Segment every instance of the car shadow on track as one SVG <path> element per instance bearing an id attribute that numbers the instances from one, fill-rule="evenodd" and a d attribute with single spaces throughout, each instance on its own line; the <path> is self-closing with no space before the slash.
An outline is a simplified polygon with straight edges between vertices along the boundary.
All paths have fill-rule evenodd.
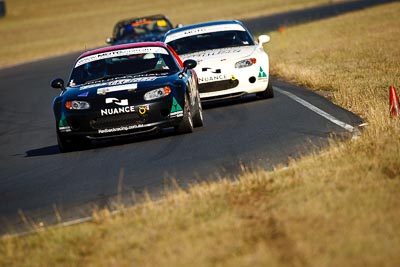
<path id="1" fill-rule="evenodd" d="M 60 153 L 57 145 L 51 145 L 53 146 L 49 146 L 36 149 L 26 151 L 25 153 L 25 157 L 34 157 L 39 156 L 54 155 Z"/>
<path id="2" fill-rule="evenodd" d="M 66 153 L 61 153 L 57 145 L 53 145 L 45 147 L 29 150 L 25 152 L 25 157 L 36 157 L 53 155 L 60 154 L 66 154 L 79 152 L 102 148 L 117 146 L 136 143 L 141 142 L 174 136 L 179 134 L 175 132 L 173 128 L 168 128 L 160 131 L 156 133 L 139 136 L 121 137 L 116 137 L 111 139 L 107 139 L 99 141 L 93 141 L 88 147 L 84 147 L 79 150 Z"/>

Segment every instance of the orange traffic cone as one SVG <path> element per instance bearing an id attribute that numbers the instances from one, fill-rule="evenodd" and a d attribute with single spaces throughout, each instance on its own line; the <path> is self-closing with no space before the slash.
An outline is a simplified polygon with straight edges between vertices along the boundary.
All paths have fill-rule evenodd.
<path id="1" fill-rule="evenodd" d="M 285 31 L 285 30 L 284 26 L 280 26 L 279 29 L 279 30 L 280 33 L 284 33 Z"/>
<path id="2" fill-rule="evenodd" d="M 399 99 L 395 89 L 394 86 L 390 86 L 389 91 L 390 113 L 395 117 L 400 117 L 400 108 Z"/>

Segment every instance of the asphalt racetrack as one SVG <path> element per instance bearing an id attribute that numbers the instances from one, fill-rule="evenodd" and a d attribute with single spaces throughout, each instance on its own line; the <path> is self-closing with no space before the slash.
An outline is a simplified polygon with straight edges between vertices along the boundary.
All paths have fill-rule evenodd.
<path id="1" fill-rule="evenodd" d="M 306 89 L 291 85 L 283 81 L 273 80 L 275 88 L 275 98 L 266 100 L 257 100 L 254 96 L 204 105 L 204 127 L 195 129 L 193 134 L 177 135 L 168 130 L 156 136 L 119 140 L 94 144 L 93 149 L 61 154 L 57 147 L 55 125 L 52 109 L 52 99 L 60 93 L 48 85 L 53 77 L 67 78 L 71 67 L 79 53 L 75 53 L 0 70 L 0 234 L 27 230 L 30 223 L 66 221 L 88 216 L 93 207 L 111 207 L 117 196 L 122 196 L 125 201 L 133 201 L 132 193 L 139 197 L 145 190 L 155 195 L 161 193 L 173 177 L 182 187 L 194 182 L 225 177 L 233 177 L 241 172 L 243 167 L 271 169 L 278 164 L 285 164 L 289 159 L 318 150 L 327 143 L 327 138 L 331 136 L 349 138 L 354 134 L 346 126 L 357 126 L 362 122 L 357 116 L 333 104 L 324 98 Z M 295 20 L 299 16 L 296 11 L 291 22 L 289 13 L 282 15 L 244 21 L 254 33 L 274 30 L 281 20 L 287 24 L 301 22 Z M 357 1 L 365 4 L 351 11 L 384 1 Z M 323 13 L 320 9 L 315 17 L 305 12 L 308 20 L 319 19 Z M 336 123 L 318 111 L 322 111 L 340 122 Z M 331 16 L 345 11 L 336 11 L 330 6 Z M 299 103 L 293 95 L 309 104 Z"/>

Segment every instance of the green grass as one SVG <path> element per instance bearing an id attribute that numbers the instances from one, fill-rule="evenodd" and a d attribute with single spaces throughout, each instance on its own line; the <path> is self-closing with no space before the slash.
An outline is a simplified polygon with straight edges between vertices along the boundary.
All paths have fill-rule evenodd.
<path id="1" fill-rule="evenodd" d="M 148 200 L 132 208 L 123 209 L 121 214 L 112 217 L 106 210 L 95 213 L 93 222 L 62 228 L 53 228 L 23 237 L 7 237 L 0 240 L 0 266 L 316 266 L 400 266 L 400 137 L 400 120 L 389 117 L 388 90 L 390 84 L 400 88 L 400 50 L 396 39 L 400 34 L 399 2 L 286 29 L 284 33 L 271 33 L 272 41 L 264 46 L 271 56 L 271 69 L 274 74 L 319 91 L 327 92 L 333 101 L 361 115 L 369 124 L 359 139 L 343 142 L 331 141 L 330 146 L 320 153 L 311 154 L 289 164 L 286 168 L 277 167 L 275 172 L 257 171 L 242 174 L 235 184 L 227 180 L 194 186 L 188 190 L 167 194 L 163 200 L 155 202 Z"/>

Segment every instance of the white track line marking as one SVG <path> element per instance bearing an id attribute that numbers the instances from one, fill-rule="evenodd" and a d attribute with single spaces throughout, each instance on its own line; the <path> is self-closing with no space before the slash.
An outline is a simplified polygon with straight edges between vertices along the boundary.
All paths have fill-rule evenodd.
<path id="1" fill-rule="evenodd" d="M 357 132 L 356 128 L 337 119 L 333 116 L 322 110 L 316 107 L 310 103 L 302 99 L 291 93 L 279 88 L 275 86 L 273 86 L 274 90 L 275 90 L 289 97 L 299 103 L 323 117 L 352 133 Z M 87 222 L 92 220 L 93 219 L 90 215 L 90 217 L 86 217 L 74 220 L 67 221 L 51 227 L 64 226 L 68 226 L 82 223 Z M 38 231 L 28 231 L 22 233 L 11 235 L 12 236 L 20 236 L 30 234 L 37 232 Z M 121 211 L 117 210 L 115 210 L 110 213 L 113 215 L 117 214 Z"/>
<path id="2" fill-rule="evenodd" d="M 87 216 L 89 217 L 85 217 L 71 220 L 52 225 L 50 225 L 44 228 L 38 227 L 39 228 L 12 234 L 5 234 L 2 236 L 0 236 L 0 240 L 5 237 L 19 237 L 34 234 L 39 232 L 43 230 L 47 230 L 62 227 L 66 227 L 74 225 L 80 224 L 91 221 L 93 220 L 93 216 Z M 121 210 L 114 210 L 109 213 L 113 216 L 121 213 Z"/>
<path id="3" fill-rule="evenodd" d="M 275 86 L 273 88 L 280 93 L 285 95 L 316 113 L 321 116 L 325 118 L 335 124 L 339 126 L 352 133 L 357 131 L 356 130 L 353 126 L 341 121 L 333 116 L 324 111 L 320 109 L 308 102 L 302 99 L 291 93 L 279 88 Z"/>

